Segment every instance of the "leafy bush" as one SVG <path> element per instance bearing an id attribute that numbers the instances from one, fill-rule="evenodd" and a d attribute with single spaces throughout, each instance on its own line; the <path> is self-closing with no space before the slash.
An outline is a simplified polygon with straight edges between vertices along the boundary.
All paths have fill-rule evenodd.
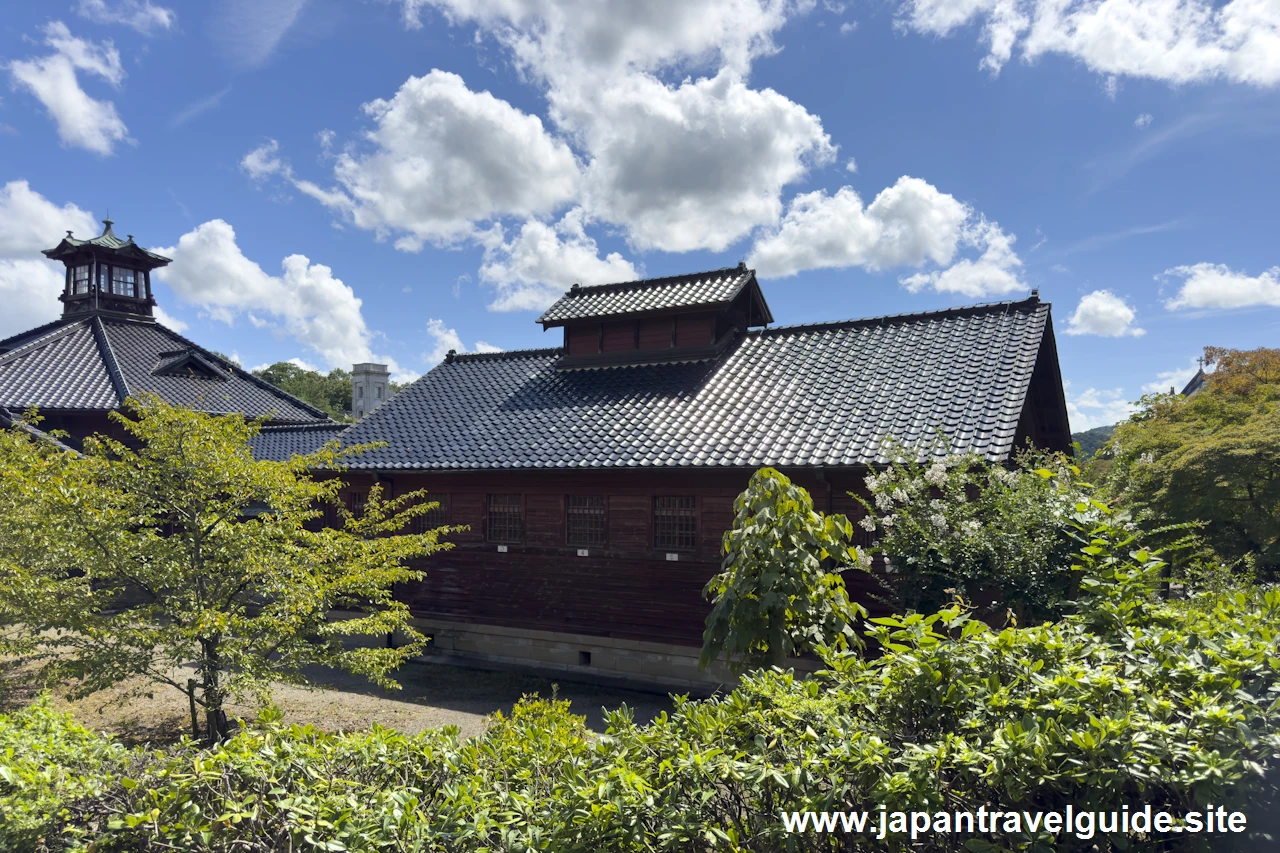
<path id="1" fill-rule="evenodd" d="M 867 512 L 859 524 L 879 536 L 878 549 L 888 557 L 892 569 L 906 575 L 898 585 L 906 609 L 929 612 L 948 601 L 954 589 L 968 600 L 987 604 L 994 598 L 1011 606 L 1021 622 L 1058 615 L 1075 582 L 1070 567 L 1075 544 L 1070 509 L 1085 494 L 1078 469 L 1062 455 L 1024 453 L 1014 468 L 992 465 L 977 455 L 946 455 L 927 464 L 898 462 L 865 478 L 872 499 L 859 498 Z"/>
<path id="2" fill-rule="evenodd" d="M 814 510 L 810 494 L 773 468 L 763 468 L 753 475 L 746 490 L 735 499 L 735 523 L 724 535 L 722 572 L 707 583 L 703 595 L 715 602 L 707 621 L 700 663 L 706 667 L 723 653 L 733 664 L 756 667 L 782 664 L 787 658 L 825 645 L 841 649 L 858 642 L 853 625 L 867 611 L 849 600 L 841 571 L 868 568 L 871 560 L 859 549 L 848 544 L 854 530 L 844 515 L 824 515 Z"/>
<path id="3" fill-rule="evenodd" d="M 159 754 L 83 742 L 83 735 L 57 735 L 37 756 L 23 751 L 49 737 L 27 722 L 0 721 L 0 743 L 13 743 L 0 760 L 0 826 L 6 850 L 230 851 L 676 851 L 999 850 L 1022 851 L 1267 849 L 1263 838 L 1222 835 L 1055 837 L 1017 832 L 978 839 L 959 834 L 879 841 L 844 833 L 787 833 L 780 811 L 850 809 L 1015 810 L 1158 808 L 1174 811 L 1220 805 L 1247 813 L 1251 827 L 1265 822 L 1277 807 L 1276 767 L 1280 749 L 1280 591 L 1242 591 L 1168 603 L 1152 593 L 1165 563 L 1094 505 L 1082 501 L 1070 509 L 1087 544 L 1077 563 L 1082 586 L 1079 611 L 1049 624 L 994 631 L 959 608 L 873 620 L 869 631 L 886 651 L 878 657 L 831 653 L 826 671 L 804 681 L 777 669 L 750 673 L 733 693 L 703 702 L 677 700 L 674 712 L 639 726 L 625 707 L 608 715 L 608 732 L 593 738 L 563 703 L 528 699 L 473 740 L 446 729 L 408 737 L 385 729 L 338 736 L 284 725 L 275 717 L 207 750 L 189 742 Z M 44 763 L 50 779 L 27 789 L 11 781 Z M 127 775 L 99 768 L 125 766 Z"/>

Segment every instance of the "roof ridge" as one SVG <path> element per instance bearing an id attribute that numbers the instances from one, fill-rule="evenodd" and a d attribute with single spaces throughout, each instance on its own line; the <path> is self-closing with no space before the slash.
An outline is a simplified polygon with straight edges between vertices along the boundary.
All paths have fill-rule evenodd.
<path id="1" fill-rule="evenodd" d="M 130 395 L 128 385 L 121 371 L 113 349 L 107 336 L 103 322 L 100 316 L 94 315 L 91 320 L 93 334 L 118 400 L 118 404 L 123 405 L 125 401 Z"/>
<path id="2" fill-rule="evenodd" d="M 755 271 L 744 266 L 735 266 L 702 271 L 632 280 L 591 285 L 578 284 L 577 290 L 570 289 L 565 295 L 580 295 L 586 291 L 597 292 L 604 289 L 623 289 L 631 287 L 648 286 L 680 279 L 697 278 L 719 273 L 754 273 Z"/>
<path id="3" fill-rule="evenodd" d="M 345 429 L 353 425 L 336 421 L 326 423 L 284 424 L 272 425 L 265 425 L 260 428 L 260 432 L 273 431 L 294 431 L 317 430 L 327 430 L 336 428 Z"/>
<path id="4" fill-rule="evenodd" d="M 156 320 L 152 325 L 162 330 L 172 338 L 203 354 L 227 365 L 232 373 L 287 400 L 302 409 L 323 418 L 329 423 L 337 423 L 324 411 L 243 369 L 230 360 L 214 353 Z M 119 322 L 131 322 L 126 319 Z"/>
<path id="5" fill-rule="evenodd" d="M 0 353 L 0 363 L 13 360 L 39 346 L 43 346 L 69 334 L 82 327 L 86 318 L 77 318 L 71 322 L 56 321 L 57 326 L 49 329 L 48 333 L 33 338 L 10 350 Z M 48 326 L 56 326 L 51 322 Z M 37 327 L 41 329 L 45 327 Z"/>
<path id="6" fill-rule="evenodd" d="M 1039 306 L 1050 307 L 1051 303 L 1041 301 L 1037 296 L 1030 296 L 1025 299 L 999 302 L 982 303 L 916 312 L 908 312 L 834 321 L 820 321 L 812 323 L 784 325 L 762 329 L 750 330 L 748 334 L 762 335 L 803 330 L 819 330 L 833 328 L 844 328 L 862 325 L 891 322 L 897 323 L 923 319 L 942 318 L 967 314 L 992 313 L 997 309 L 1008 309 L 1017 306 Z"/>
<path id="7" fill-rule="evenodd" d="M 534 348 L 518 350 L 506 350 L 490 353 L 465 353 L 455 354 L 452 359 L 453 363 L 465 361 L 467 362 L 493 360 L 501 360 L 508 357 L 530 358 L 549 355 L 557 355 L 562 353 L 563 347 L 549 347 L 547 348 Z M 441 363 L 450 363 L 448 359 Z"/>
<path id="8" fill-rule="evenodd" d="M 11 349 L 0 351 L 0 360 L 12 353 L 25 348 L 33 343 L 53 335 L 62 328 L 76 325 L 85 318 L 81 317 L 71 318 L 62 317 L 33 328 L 29 330 L 12 335 L 0 341 L 0 350 L 9 342 L 20 338 L 28 337 L 27 340 Z M 36 338 L 27 336 L 36 335 Z"/>

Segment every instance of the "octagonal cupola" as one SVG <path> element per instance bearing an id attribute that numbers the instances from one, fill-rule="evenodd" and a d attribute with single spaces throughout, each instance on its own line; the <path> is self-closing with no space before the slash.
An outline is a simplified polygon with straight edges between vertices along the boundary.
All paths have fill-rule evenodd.
<path id="1" fill-rule="evenodd" d="M 112 220 L 105 218 L 103 234 L 87 239 L 77 239 L 70 230 L 57 246 L 43 252 L 48 258 L 62 262 L 66 268 L 64 291 L 59 298 L 64 304 L 64 317 L 96 312 L 119 315 L 135 319 L 152 320 L 155 301 L 152 295 L 150 272 L 170 263 L 170 259 L 148 251 L 135 243 L 132 234 L 121 240 L 114 232 Z"/>

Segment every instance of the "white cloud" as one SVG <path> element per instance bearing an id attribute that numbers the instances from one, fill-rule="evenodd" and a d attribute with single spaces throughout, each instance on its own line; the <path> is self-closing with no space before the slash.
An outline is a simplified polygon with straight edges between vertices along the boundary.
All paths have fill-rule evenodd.
<path id="1" fill-rule="evenodd" d="M 683 0 L 655 0 L 639 3 L 628 0 L 400 0 L 409 26 L 420 25 L 420 9 L 434 7 L 455 23 L 473 22 L 508 47 L 521 65 L 540 76 L 563 83 L 569 78 L 583 80 L 684 64 L 721 65 L 744 72 L 754 57 L 775 52 L 772 35 L 785 24 L 788 16 L 810 9 L 812 0 L 706 0 L 694 4 Z"/>
<path id="2" fill-rule="evenodd" d="M 121 24 L 132 28 L 146 36 L 161 31 L 167 31 L 175 25 L 177 16 L 171 9 L 154 5 L 148 0 L 120 0 L 114 7 L 105 0 L 81 0 L 76 11 L 81 16 L 99 24 Z"/>
<path id="3" fill-rule="evenodd" d="M 492 97 L 469 92 L 458 77 L 441 72 L 408 82 L 392 101 L 370 104 L 376 127 L 369 136 L 378 146 L 371 155 L 346 154 L 337 160 L 338 190 L 299 180 L 295 186 L 383 235 L 405 233 L 397 245 L 409 249 L 466 238 L 477 222 L 509 217 L 551 216 L 572 205 L 582 206 L 590 218 L 619 226 L 633 247 L 668 251 L 721 250 L 782 213 L 781 189 L 835 156 L 835 149 L 817 117 L 773 90 L 750 89 L 745 80 L 753 58 L 776 51 L 772 36 L 790 16 L 810 10 L 811 0 L 659 0 L 642 4 L 623 0 L 403 0 L 406 22 L 418 26 L 423 9 L 435 8 L 454 24 L 471 24 L 506 48 L 525 77 L 544 87 L 555 138 L 537 120 Z M 567 141 L 581 151 L 585 174 L 581 175 Z M 393 108 L 404 115 L 398 131 L 385 113 Z M 415 90 L 431 84 L 427 99 Z M 508 163 L 519 173 L 502 174 Z"/>
<path id="4" fill-rule="evenodd" d="M 485 258 L 480 271 L 481 280 L 496 287 L 497 293 L 489 308 L 496 311 L 543 310 L 559 298 L 573 283 L 596 284 L 637 279 L 640 275 L 635 266 L 615 252 L 600 259 L 596 242 L 585 233 L 583 212 L 575 207 L 553 226 L 534 220 L 527 221 L 509 242 L 499 230 L 485 236 Z"/>
<path id="5" fill-rule="evenodd" d="M 428 320 L 427 327 L 427 332 L 432 344 L 432 348 L 422 355 L 428 366 L 433 367 L 444 359 L 450 350 L 460 354 L 468 351 L 462 341 L 460 336 L 454 328 L 446 326 L 443 320 L 433 318 Z M 482 341 L 477 341 L 472 351 L 479 353 L 491 353 L 502 352 L 500 348 Z"/>
<path id="6" fill-rule="evenodd" d="M 1207 0 L 943 0 L 903 0 L 898 21 L 903 28 L 942 37 L 973 24 L 982 24 L 982 39 L 990 50 L 980 65 L 998 73 L 1017 47 L 1028 62 L 1050 53 L 1069 56 L 1098 74 L 1152 79 L 1173 84 L 1220 79 L 1259 86 L 1280 84 L 1280 5 L 1271 0 L 1232 0 L 1223 4 Z"/>
<path id="7" fill-rule="evenodd" d="M 293 254 L 282 260 L 282 276 L 269 275 L 255 262 L 247 258 L 238 246 L 233 228 L 221 219 L 209 220 L 181 237 L 176 246 L 155 250 L 173 259 L 172 264 L 156 273 L 185 300 L 202 307 L 214 318 L 231 324 L 241 314 L 256 326 L 273 326 L 315 350 L 329 366 L 347 369 L 355 362 L 381 362 L 399 370 L 391 358 L 375 355 L 370 348 L 371 334 L 361 313 L 361 299 L 326 266 L 312 263 L 305 255 Z"/>
<path id="8" fill-rule="evenodd" d="M 40 101 L 54 121 L 63 144 L 82 148 L 101 155 L 111 155 L 116 143 L 129 140 L 127 128 L 112 102 L 92 98 L 81 87 L 77 71 L 100 77 L 117 88 L 125 76 L 118 52 L 109 40 L 98 44 L 74 37 L 63 22 L 53 21 L 44 27 L 45 43 L 55 51 L 47 56 L 13 61 L 7 65 L 15 88 L 25 88 Z"/>
<path id="9" fill-rule="evenodd" d="M 188 328 L 188 324 L 184 321 L 169 313 L 157 304 L 153 309 L 153 313 L 157 322 L 170 328 L 182 334 Z"/>
<path id="10" fill-rule="evenodd" d="M 1134 126 L 1140 129 L 1144 129 L 1150 125 L 1153 120 L 1153 116 L 1149 113 L 1142 113 L 1134 120 Z"/>
<path id="11" fill-rule="evenodd" d="M 1021 262 L 1011 248 L 1014 238 L 955 198 L 920 179 L 904 176 L 865 206 L 853 188 L 843 187 L 831 196 L 820 190 L 794 197 L 779 225 L 760 234 L 747 260 L 764 277 L 790 276 L 807 269 L 857 267 L 873 270 L 930 263 L 948 268 L 909 276 L 901 281 L 912 292 L 926 287 L 973 296 L 1010 292 L 1025 288 L 1017 276 Z M 981 250 L 980 256 L 952 262 L 962 246 Z"/>
<path id="12" fill-rule="evenodd" d="M 0 259 L 0 303 L 5 306 L 0 315 L 0 339 L 57 319 L 62 311 L 57 298 L 64 286 L 64 275 L 59 265 L 47 261 Z"/>
<path id="13" fill-rule="evenodd" d="M 81 239 L 97 235 L 100 229 L 92 214 L 70 203 L 60 207 L 33 190 L 25 180 L 14 180 L 0 187 L 0 258 L 39 259 L 52 268 L 58 268 L 58 263 L 43 260 L 39 252 L 54 246 L 67 230 L 76 231 Z"/>
<path id="14" fill-rule="evenodd" d="M 1176 296 L 1164 302 L 1168 309 L 1227 309 L 1257 306 L 1280 306 L 1280 266 L 1274 267 L 1256 276 L 1234 271 L 1222 264 L 1199 263 L 1167 269 L 1157 280 L 1168 277 L 1182 279 L 1182 285 Z"/>
<path id="15" fill-rule="evenodd" d="M 1187 366 L 1159 372 L 1155 380 L 1143 385 L 1142 389 L 1144 393 L 1168 393 L 1172 387 L 1175 392 L 1180 392 L 1200 368 L 1197 358 L 1192 357 Z"/>
<path id="16" fill-rule="evenodd" d="M 260 66 L 271 57 L 288 31 L 293 27 L 308 0 L 220 0 L 211 23 L 210 34 L 225 56 L 238 67 L 247 68 Z"/>
<path id="17" fill-rule="evenodd" d="M 262 180 L 268 177 L 279 174 L 290 176 L 292 172 L 289 166 L 278 156 L 279 144 L 276 139 L 268 139 L 265 143 L 250 151 L 240 160 L 240 168 L 253 180 Z"/>
<path id="18" fill-rule="evenodd" d="M 0 187 L 0 304 L 5 307 L 0 313 L 0 339 L 55 319 L 62 313 L 58 297 L 64 288 L 64 274 L 61 264 L 42 258 L 39 251 L 52 247 L 66 230 L 78 231 L 83 238 L 97 233 L 96 224 L 91 214 L 70 203 L 60 207 L 31 189 L 27 181 L 17 180 Z"/>
<path id="19" fill-rule="evenodd" d="M 1068 323 L 1067 333 L 1073 335 L 1095 335 L 1107 337 L 1119 337 L 1128 336 L 1139 337 L 1145 334 L 1145 330 L 1133 326 L 1136 315 L 1132 307 L 1108 290 L 1097 290 L 1085 295 L 1081 300 Z"/>
<path id="20" fill-rule="evenodd" d="M 629 74 L 610 85 L 588 86 L 577 92 L 553 91 L 551 96 L 555 121 L 582 141 L 588 153 L 586 207 L 593 216 L 625 227 L 629 242 L 638 248 L 678 252 L 701 249 L 720 252 L 758 226 L 775 222 L 782 211 L 782 188 L 803 176 L 811 165 L 831 163 L 836 151 L 817 116 L 771 89 L 753 90 L 734 72 L 724 69 L 715 76 L 669 86 L 649 74 Z"/>
<path id="21" fill-rule="evenodd" d="M 1091 387 L 1075 397 L 1068 395 L 1067 406 L 1071 431 L 1076 432 L 1117 423 L 1127 419 L 1138 407 L 1126 400 L 1122 389 L 1100 390 Z"/>
<path id="22" fill-rule="evenodd" d="M 847 35 L 856 31 L 858 27 L 858 22 L 854 21 L 845 22 L 840 25 L 839 32 L 843 35 Z"/>
<path id="23" fill-rule="evenodd" d="M 845 165 L 845 170 L 851 173 L 856 174 L 858 171 L 858 166 L 855 158 L 850 157 Z"/>
<path id="24" fill-rule="evenodd" d="M 475 222 L 505 215 L 530 216 L 543 214 L 570 200 L 577 191 L 580 178 L 578 162 L 566 143 L 550 136 L 537 116 L 529 115 L 486 92 L 473 92 L 457 74 L 435 70 L 422 77 L 410 77 L 391 99 L 370 101 L 363 109 L 375 122 L 366 137 L 374 146 L 371 153 L 348 151 L 338 154 L 334 172 L 340 187 L 327 190 L 306 182 L 295 182 L 298 188 L 345 215 L 359 227 L 373 230 L 383 237 L 399 233 L 398 248 L 417 251 L 427 242 L 444 246 L 472 234 Z"/>

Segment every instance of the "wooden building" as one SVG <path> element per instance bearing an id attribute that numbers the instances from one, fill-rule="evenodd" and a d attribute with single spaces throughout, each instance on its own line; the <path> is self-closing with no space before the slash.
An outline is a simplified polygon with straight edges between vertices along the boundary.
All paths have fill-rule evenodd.
<path id="1" fill-rule="evenodd" d="M 12 422 L 33 406 L 43 418 L 40 428 L 65 430 L 73 447 L 95 432 L 120 436 L 120 428 L 107 417 L 131 395 L 153 392 L 169 402 L 213 413 L 239 412 L 252 417 L 268 416 L 277 428 L 333 437 L 342 428 L 322 411 L 249 374 L 221 356 L 198 345 L 156 321 L 150 274 L 171 261 L 136 245 L 131 234 L 123 240 L 114 234 L 111 220 L 104 220 L 103 234 L 80 241 L 70 233 L 44 255 L 65 266 L 62 318 L 0 341 L 0 427 Z"/>
<path id="2" fill-rule="evenodd" d="M 776 328 L 753 271 L 742 267 L 571 290 L 538 319 L 547 328 L 563 329 L 562 347 L 490 354 L 455 354 L 342 434 L 344 443 L 386 442 L 386 447 L 353 460 L 348 499 L 357 508 L 375 481 L 397 493 L 426 487 L 441 506 L 423 525 L 467 525 L 470 530 L 449 537 L 457 547 L 426 562 L 427 579 L 399 591 L 439 653 L 472 660 L 536 665 L 581 676 L 610 676 L 678 689 L 699 689 L 721 674 L 699 672 L 696 661 L 708 605 L 700 595 L 705 582 L 719 569 L 722 535 L 732 522 L 732 501 L 760 466 L 778 467 L 810 491 L 820 509 L 860 516 L 850 492 L 862 489 L 866 473 L 887 461 L 882 452 L 888 438 L 910 444 L 943 432 L 957 451 L 972 451 L 1000 463 L 1028 441 L 1047 449 L 1068 450 L 1070 437 L 1050 313 L 1034 292 L 1027 300 L 851 321 Z M 313 449 L 327 436 L 321 431 L 286 427 L 259 435 L 258 454 L 277 458 Z"/>

